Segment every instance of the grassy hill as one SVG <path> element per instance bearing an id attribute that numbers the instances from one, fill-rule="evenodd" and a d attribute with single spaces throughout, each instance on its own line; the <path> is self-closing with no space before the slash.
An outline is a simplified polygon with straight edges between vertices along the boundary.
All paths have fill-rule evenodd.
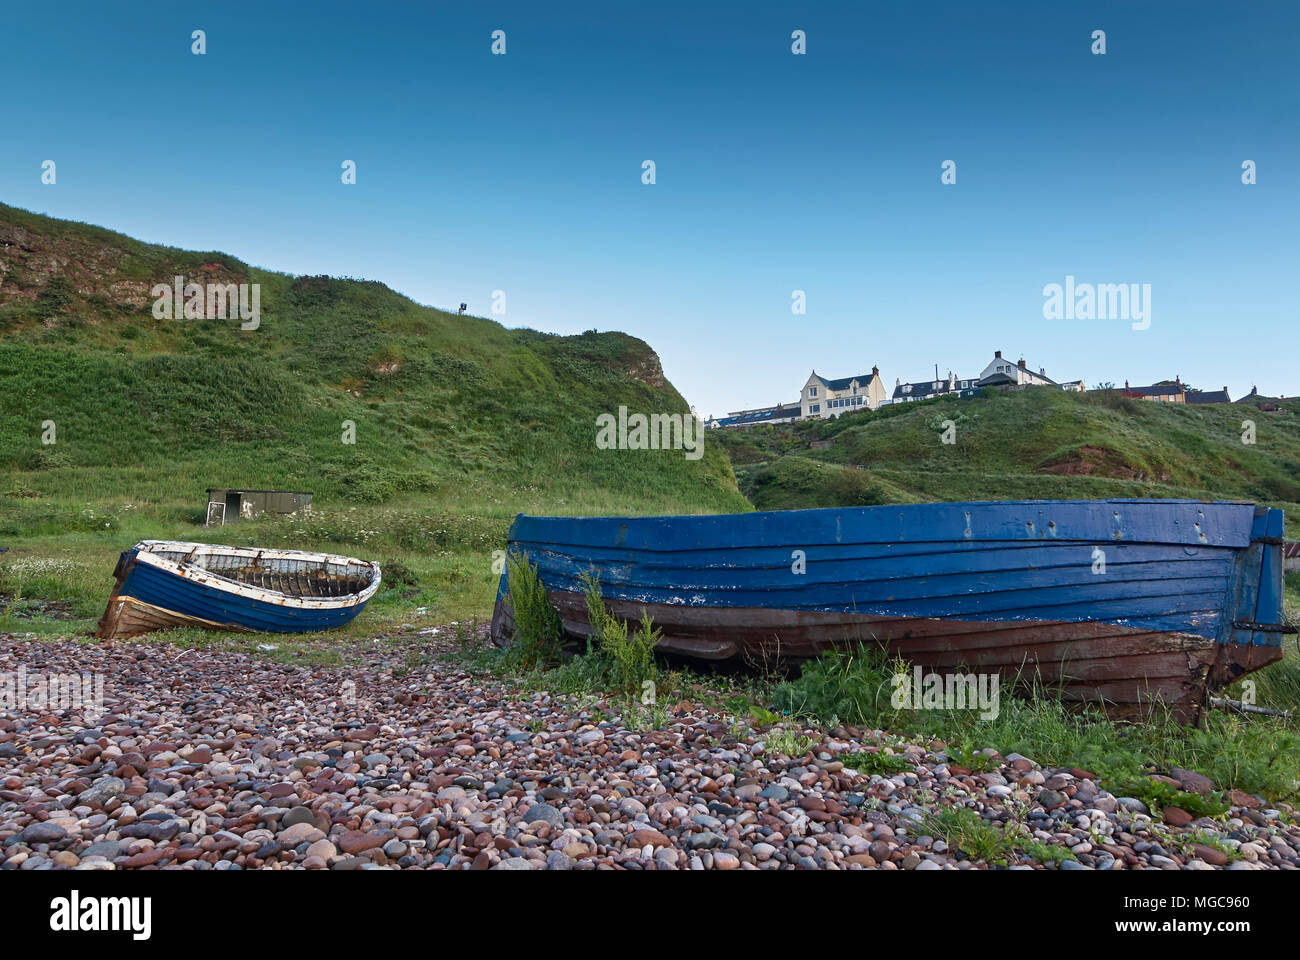
<path id="1" fill-rule="evenodd" d="M 502 546 L 508 519 L 518 511 L 572 514 L 735 511 L 749 508 L 716 441 L 694 462 L 678 451 L 598 450 L 596 416 L 625 404 L 633 411 L 672 413 L 688 410 L 647 343 L 617 332 L 560 337 L 422 306 L 376 282 L 324 277 L 295 277 L 258 269 L 226 254 L 192 252 L 140 242 L 102 228 L 54 219 L 0 205 L 0 544 L 14 548 L 0 568 L 0 595 L 56 593 L 81 617 L 97 616 L 107 594 L 114 553 L 144 536 L 315 546 L 397 561 L 413 581 L 400 586 L 407 605 L 438 607 L 439 613 L 483 612 L 492 595 L 491 549 Z M 154 319 L 152 287 L 180 274 L 189 282 L 261 284 L 261 326 L 244 332 L 237 320 Z M 310 489 L 316 496 L 311 518 L 256 521 L 214 532 L 202 529 L 206 487 Z M 42 444 L 43 422 L 54 421 L 56 443 Z M 355 444 L 344 444 L 345 420 L 355 424 Z"/>
<path id="2" fill-rule="evenodd" d="M 1169 497 L 1248 499 L 1287 509 L 1289 536 L 1300 538 L 1300 404 L 1282 403 L 1283 410 L 1268 413 L 1243 404 L 1180 406 L 1126 398 L 1109 391 L 1072 394 L 1044 388 L 959 399 L 943 398 L 846 415 L 837 420 L 716 431 L 730 456 L 743 493 L 760 509 L 954 500 L 1041 498 Z M 1242 443 L 1244 420 L 1255 422 L 1255 444 Z M 952 421 L 954 444 L 941 443 L 947 421 Z"/>

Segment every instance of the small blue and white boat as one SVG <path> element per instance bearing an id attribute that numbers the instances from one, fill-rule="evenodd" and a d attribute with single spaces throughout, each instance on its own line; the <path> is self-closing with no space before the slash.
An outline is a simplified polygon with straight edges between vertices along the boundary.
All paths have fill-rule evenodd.
<path id="1" fill-rule="evenodd" d="M 1031 677 L 1059 690 L 1066 700 L 1107 702 L 1118 713 L 1141 712 L 1159 700 L 1187 720 L 1197 715 L 1208 693 L 1281 658 L 1281 636 L 1295 631 L 1284 620 L 1282 597 L 1283 512 L 1248 503 L 1181 500 L 1115 500 L 942 503 L 693 516 L 604 518 L 516 517 L 508 546 L 533 564 L 568 634 L 583 638 L 590 630 L 580 576 L 595 570 L 609 610 L 631 623 L 647 611 L 664 634 L 658 649 L 704 659 L 809 657 L 838 646 L 875 643 L 918 666 L 947 670 L 997 671 L 1010 679 Z M 513 631 L 506 576 L 502 575 L 493 622 L 493 639 L 507 643 Z"/>
<path id="2" fill-rule="evenodd" d="M 318 631 L 341 626 L 353 620 L 378 590 L 382 576 L 377 563 L 324 553 L 223 546 L 177 541 L 143 541 L 121 554 L 115 573 L 117 581 L 96 635 L 102 638 L 130 636 L 175 626 L 193 626 L 211 629 L 280 632 Z"/>

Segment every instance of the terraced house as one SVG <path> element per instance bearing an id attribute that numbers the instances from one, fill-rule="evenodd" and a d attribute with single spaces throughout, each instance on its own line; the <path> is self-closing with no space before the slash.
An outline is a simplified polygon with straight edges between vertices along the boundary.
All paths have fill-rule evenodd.
<path id="1" fill-rule="evenodd" d="M 801 407 L 799 402 L 787 404 L 779 404 L 775 406 L 730 412 L 726 418 L 709 418 L 704 423 L 705 429 L 715 429 L 723 427 L 741 427 L 764 423 L 778 424 L 795 422 L 801 418 Z"/>
<path id="2" fill-rule="evenodd" d="M 878 366 L 873 366 L 871 373 L 831 380 L 827 380 L 813 371 L 802 389 L 800 402 L 802 418 L 828 418 L 842 414 L 866 409 L 874 410 L 887 400 L 884 388 L 880 381 Z"/>
<path id="3" fill-rule="evenodd" d="M 1181 404 L 1186 403 L 1186 392 L 1179 376 L 1173 381 L 1163 381 L 1147 386 L 1131 386 L 1126 379 L 1122 394 L 1129 397 L 1154 401 Z"/>
<path id="4" fill-rule="evenodd" d="M 946 379 L 936 379 L 932 381 L 902 383 L 898 378 L 890 402 L 895 403 L 910 402 L 937 396 L 971 396 L 977 392 L 977 381 L 973 379 L 958 379 L 950 369 Z"/>

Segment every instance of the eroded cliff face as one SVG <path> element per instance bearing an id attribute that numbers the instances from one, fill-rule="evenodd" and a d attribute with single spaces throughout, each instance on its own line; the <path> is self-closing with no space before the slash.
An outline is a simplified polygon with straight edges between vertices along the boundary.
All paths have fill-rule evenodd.
<path id="1" fill-rule="evenodd" d="M 248 267 L 237 260 L 212 254 L 200 254 L 143 244 L 112 232 L 65 221 L 53 221 L 0 205 L 0 306 L 40 305 L 25 318 L 52 327 L 66 319 L 95 324 L 130 311 L 149 310 L 155 299 L 150 292 L 157 283 L 171 284 L 178 274 L 188 283 L 247 283 Z M 52 229 L 35 229 L 28 221 L 59 225 Z M 22 316 L 13 320 L 21 326 Z"/>
<path id="2" fill-rule="evenodd" d="M 663 388 L 666 383 L 661 362 L 657 354 L 647 347 L 646 354 L 633 361 L 625 370 L 626 375 L 635 380 L 656 388 Z"/>

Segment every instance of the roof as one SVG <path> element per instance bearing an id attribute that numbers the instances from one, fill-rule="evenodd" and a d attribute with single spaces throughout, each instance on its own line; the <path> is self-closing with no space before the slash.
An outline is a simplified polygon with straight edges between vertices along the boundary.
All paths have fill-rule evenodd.
<path id="1" fill-rule="evenodd" d="M 939 386 L 936 390 L 934 381 L 907 383 L 902 383 L 895 387 L 892 398 L 915 397 L 922 397 L 942 393 L 959 393 L 965 390 L 972 390 L 973 387 L 964 388 L 959 385 L 963 382 L 962 378 L 957 378 L 955 387 L 950 391 L 948 387 L 949 380 L 945 378 L 939 381 Z M 967 382 L 975 384 L 975 379 L 966 378 Z"/>
<path id="2" fill-rule="evenodd" d="M 801 406 L 797 403 L 775 407 L 763 408 L 738 415 L 718 419 L 717 423 L 721 426 L 741 426 L 801 416 Z"/>
<path id="3" fill-rule="evenodd" d="M 830 380 L 814 374 L 817 378 L 827 389 L 836 391 L 849 389 L 852 382 L 856 380 L 860 386 L 865 387 L 869 385 L 875 375 L 870 373 L 855 376 Z"/>
<path id="4" fill-rule="evenodd" d="M 995 386 L 1005 384 L 1014 384 L 1018 382 L 1016 379 L 1004 373 L 999 372 L 977 381 L 977 386 Z"/>
<path id="5" fill-rule="evenodd" d="M 1187 403 L 1231 403 L 1227 389 L 1216 391 L 1193 391 L 1187 392 L 1185 399 Z"/>
<path id="6" fill-rule="evenodd" d="M 313 496 L 313 492 L 307 491 L 277 490 L 259 489 L 236 487 L 229 487 L 225 488 L 207 488 L 206 492 L 210 494 L 214 492 L 258 493 L 292 494 L 297 495 Z"/>
<path id="7" fill-rule="evenodd" d="M 1162 384 L 1134 387 L 1126 387 L 1123 392 L 1130 395 L 1149 396 L 1160 396 L 1177 395 L 1185 392 L 1182 384 Z"/>

